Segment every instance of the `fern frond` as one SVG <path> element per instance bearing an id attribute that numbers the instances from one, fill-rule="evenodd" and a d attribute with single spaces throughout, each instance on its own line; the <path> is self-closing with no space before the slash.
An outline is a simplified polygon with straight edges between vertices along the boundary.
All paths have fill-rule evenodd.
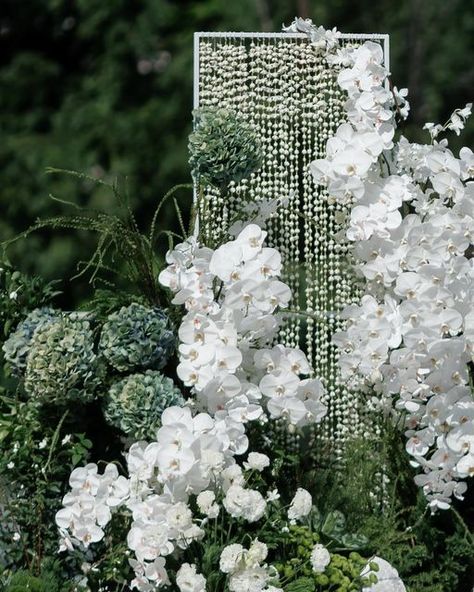
<path id="1" fill-rule="evenodd" d="M 182 234 L 184 240 L 186 236 L 186 230 L 184 224 L 181 210 L 175 197 L 173 197 L 173 201 L 178 220 Z"/>
<path id="2" fill-rule="evenodd" d="M 178 184 L 169 190 L 161 200 L 158 205 L 153 215 L 150 229 L 149 238 L 151 244 L 153 245 L 155 236 L 157 220 L 161 209 L 168 199 L 176 193 L 180 189 L 192 189 L 194 185 L 190 184 Z"/>
<path id="3" fill-rule="evenodd" d="M 112 185 L 102 180 L 80 172 L 66 169 L 62 169 L 53 167 L 46 167 L 45 172 L 47 174 L 64 174 L 78 178 L 82 180 L 86 180 L 91 182 L 95 184 L 102 185 L 110 189 L 114 189 Z"/>

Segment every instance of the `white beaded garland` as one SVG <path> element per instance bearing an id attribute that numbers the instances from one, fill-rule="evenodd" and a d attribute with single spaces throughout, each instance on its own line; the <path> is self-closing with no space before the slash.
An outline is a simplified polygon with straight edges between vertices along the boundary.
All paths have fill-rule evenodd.
<path id="1" fill-rule="evenodd" d="M 218 36 L 200 34 L 198 63 L 199 69 L 199 107 L 220 106 L 237 112 L 258 131 L 263 157 L 262 168 L 240 184 L 232 184 L 225 200 L 214 190 L 206 189 L 209 207 L 205 223 L 206 232 L 219 232 L 244 199 L 260 200 L 291 197 L 287 206 L 281 207 L 267 224 L 268 243 L 280 251 L 285 266 L 283 278 L 293 291 L 292 310 L 301 313 L 284 318 L 278 340 L 291 347 L 300 346 L 306 351 L 314 373 L 324 380 L 328 391 L 324 402 L 328 407 L 328 414 L 311 436 L 313 441 L 329 443 L 336 458 L 342 456 L 346 439 L 375 431 L 373 415 L 369 418 L 364 395 L 349 391 L 339 378 L 336 349 L 331 342 L 332 334 L 343 326 L 338 312 L 349 303 L 358 301 L 359 293 L 347 260 L 348 249 L 338 233 L 341 229 L 347 206 L 333 203 L 324 189 L 316 186 L 309 170 L 310 161 L 325 157 L 327 140 L 344 120 L 344 104 L 347 97 L 337 83 L 337 73 L 304 37 L 243 37 L 231 33 Z M 340 44 L 359 45 L 359 40 L 344 38 Z"/>

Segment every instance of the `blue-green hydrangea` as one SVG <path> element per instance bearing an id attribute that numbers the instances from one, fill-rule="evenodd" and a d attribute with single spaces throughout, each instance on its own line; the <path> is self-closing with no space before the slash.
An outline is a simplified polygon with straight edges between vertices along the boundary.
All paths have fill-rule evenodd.
<path id="1" fill-rule="evenodd" d="M 26 361 L 32 339 L 34 334 L 37 329 L 57 319 L 61 313 L 49 307 L 43 307 L 32 310 L 25 319 L 19 323 L 15 331 L 11 333 L 3 346 L 4 357 L 15 375 L 22 375 L 26 368 Z"/>
<path id="2" fill-rule="evenodd" d="M 202 183 L 211 185 L 225 191 L 230 182 L 239 182 L 243 179 L 247 178 L 261 166 L 261 149 L 257 134 L 253 128 L 239 117 L 235 112 L 222 108 L 203 108 L 195 111 L 195 128 L 189 139 L 190 163 L 194 177 Z"/>
<path id="3" fill-rule="evenodd" d="M 175 338 L 169 318 L 164 311 L 158 308 L 149 308 L 137 303 L 133 303 L 109 315 L 103 327 L 100 339 L 100 350 L 102 354 L 112 367 L 120 372 L 126 372 L 147 369 L 160 369 L 164 367 L 175 347 Z"/>
<path id="4" fill-rule="evenodd" d="M 103 377 L 103 368 L 100 360 L 94 349 L 94 336 L 88 321 L 66 315 L 62 316 L 37 328 L 32 338 L 26 362 L 26 368 L 24 385 L 26 392 L 31 399 L 41 404 L 47 403 L 66 404 L 70 402 L 91 400 Z"/>
<path id="5" fill-rule="evenodd" d="M 172 380 L 158 371 L 149 370 L 144 373 L 133 374 L 112 385 L 105 400 L 104 414 L 107 421 L 134 439 L 149 439 L 155 437 L 156 431 L 161 426 L 161 415 L 166 408 L 175 405 L 181 406 L 185 403 L 183 396 Z"/>

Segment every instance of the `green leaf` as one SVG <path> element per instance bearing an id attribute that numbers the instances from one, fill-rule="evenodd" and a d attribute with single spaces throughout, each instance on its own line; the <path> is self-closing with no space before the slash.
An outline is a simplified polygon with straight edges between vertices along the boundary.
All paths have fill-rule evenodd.
<path id="1" fill-rule="evenodd" d="M 346 549 L 353 550 L 359 550 L 363 549 L 367 546 L 368 542 L 367 537 L 361 534 L 344 534 L 340 540 Z"/>
<path id="2" fill-rule="evenodd" d="M 322 533 L 331 538 L 336 539 L 340 537 L 343 533 L 345 528 L 346 521 L 344 515 L 340 511 L 336 510 L 329 513 L 326 517 L 323 524 L 321 529 Z"/>

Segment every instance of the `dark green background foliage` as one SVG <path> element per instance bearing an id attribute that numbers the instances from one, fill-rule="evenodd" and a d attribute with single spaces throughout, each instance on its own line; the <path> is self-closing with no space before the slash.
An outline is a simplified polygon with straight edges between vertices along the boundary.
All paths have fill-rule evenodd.
<path id="1" fill-rule="evenodd" d="M 0 241 L 13 236 L 40 216 L 60 213 L 62 207 L 48 199 L 50 194 L 82 204 L 112 210 L 114 198 L 102 188 L 61 176 L 44 175 L 45 167 L 50 166 L 80 170 L 103 180 L 126 175 L 131 200 L 140 220 L 145 222 L 162 193 L 175 183 L 189 180 L 186 142 L 191 125 L 192 91 L 192 32 L 206 30 L 279 30 L 283 21 L 288 24 L 295 15 L 311 16 L 316 23 L 337 27 L 344 32 L 388 32 L 391 36 L 392 68 L 396 85 L 410 87 L 414 123 L 445 120 L 452 109 L 470 101 L 474 77 L 474 67 L 469 45 L 474 33 L 474 13 L 471 0 L 360 0 L 356 3 L 345 0 L 173 0 L 109 0 L 102 2 L 87 0 L 1 0 L 0 21 Z M 48 278 L 72 277 L 78 261 L 91 253 L 93 237 L 66 232 L 40 233 L 14 246 L 10 256 L 25 271 L 40 273 Z M 83 298 L 88 287 L 82 282 L 62 286 L 66 305 Z M 165 214 L 164 224 L 176 224 L 171 206 Z M 472 121 L 463 141 L 472 144 L 474 129 Z"/>

